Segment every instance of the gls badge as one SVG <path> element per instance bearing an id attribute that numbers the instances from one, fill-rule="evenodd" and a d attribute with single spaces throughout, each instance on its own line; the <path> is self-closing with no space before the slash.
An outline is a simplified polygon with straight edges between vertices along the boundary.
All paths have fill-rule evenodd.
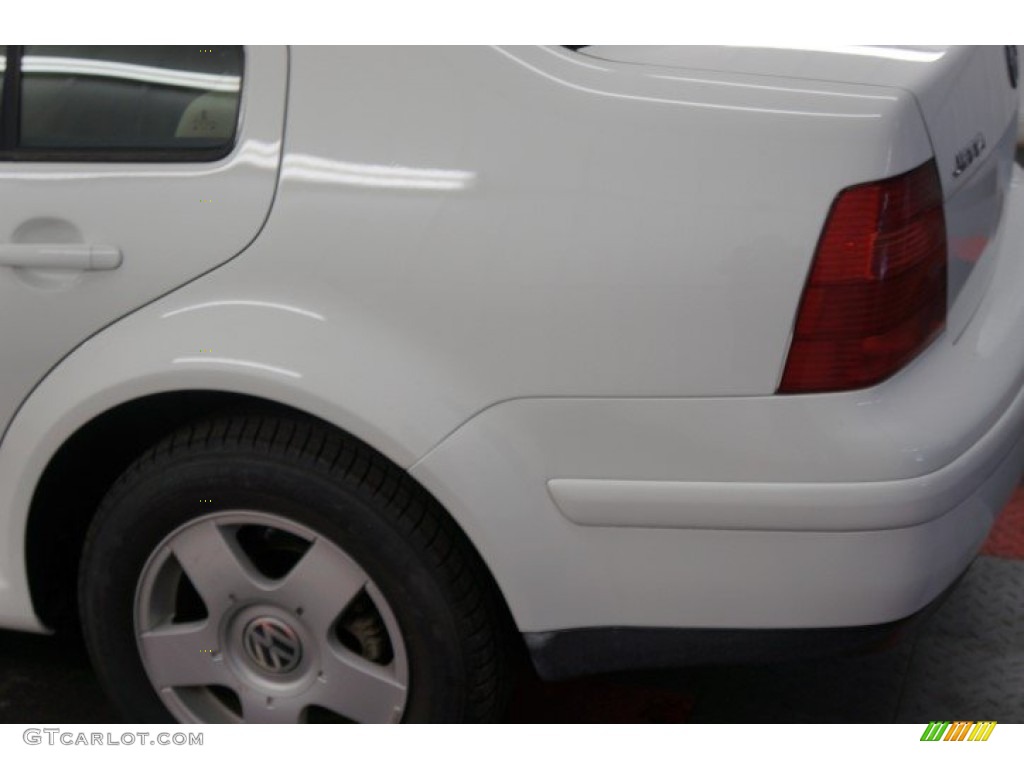
<path id="1" fill-rule="evenodd" d="M 986 147 L 986 143 L 984 135 L 979 132 L 967 146 L 957 152 L 955 159 L 955 168 L 953 174 L 954 179 L 958 177 L 982 154 Z"/>

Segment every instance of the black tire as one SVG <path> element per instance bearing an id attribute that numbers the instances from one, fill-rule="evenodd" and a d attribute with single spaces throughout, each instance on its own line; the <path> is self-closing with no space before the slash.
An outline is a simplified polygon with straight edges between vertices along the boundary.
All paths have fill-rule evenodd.
<path id="1" fill-rule="evenodd" d="M 417 722 L 474 722 L 500 719 L 508 690 L 508 616 L 487 571 L 467 539 L 436 502 L 402 471 L 372 449 L 310 418 L 248 413 L 211 418 L 174 433 L 134 462 L 107 493 L 89 529 L 80 566 L 79 599 L 84 635 L 94 665 L 108 693 L 129 722 L 167 722 L 174 719 L 149 680 L 135 633 L 136 590 L 149 558 L 171 532 L 216 510 L 247 509 L 273 513 L 311 529 L 337 545 L 363 569 L 383 594 L 399 624 L 408 660 L 408 691 L 402 720 Z"/>

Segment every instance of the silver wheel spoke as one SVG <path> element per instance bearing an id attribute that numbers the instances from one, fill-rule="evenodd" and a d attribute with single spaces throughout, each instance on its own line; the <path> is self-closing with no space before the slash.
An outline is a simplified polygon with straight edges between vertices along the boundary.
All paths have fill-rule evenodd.
<path id="1" fill-rule="evenodd" d="M 185 624 L 171 624 L 143 633 L 140 637 L 141 650 L 147 661 L 151 679 L 157 688 L 204 685 L 231 684 L 232 677 L 221 656 L 215 629 L 209 619 L 201 622 Z"/>
<path id="2" fill-rule="evenodd" d="M 347 718 L 361 723 L 382 723 L 393 722 L 399 718 L 406 698 L 406 687 L 394 678 L 389 668 L 376 665 L 343 649 L 325 648 L 322 661 L 323 669 L 323 680 L 316 682 L 311 694 L 313 702 Z"/>
<path id="3" fill-rule="evenodd" d="M 205 521 L 187 529 L 177 536 L 170 545 L 172 551 L 205 603 L 210 616 L 220 614 L 235 599 L 245 596 L 255 596 L 265 592 L 267 588 L 266 580 L 255 571 L 236 542 L 226 536 L 224 531 L 214 521 Z"/>
<path id="4" fill-rule="evenodd" d="M 243 720 L 248 723 L 298 723 L 303 710 L 308 704 L 305 696 L 279 697 L 269 696 L 248 687 L 238 691 L 242 709 Z"/>
<path id="5" fill-rule="evenodd" d="M 345 608 L 367 583 L 367 576 L 355 563 L 343 555 L 325 539 L 317 538 L 299 561 L 287 575 L 275 592 L 275 598 L 292 610 L 300 608 L 303 619 L 313 628 L 318 637 L 325 642 L 327 631 Z"/>

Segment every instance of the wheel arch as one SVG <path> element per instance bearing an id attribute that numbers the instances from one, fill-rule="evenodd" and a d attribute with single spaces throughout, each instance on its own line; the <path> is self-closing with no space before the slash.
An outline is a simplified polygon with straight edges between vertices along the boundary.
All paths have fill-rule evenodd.
<path id="1" fill-rule="evenodd" d="M 78 566 L 87 530 L 105 493 L 125 469 L 140 455 L 171 432 L 193 421 L 227 411 L 270 413 L 318 422 L 327 428 L 364 445 L 379 454 L 431 498 L 439 510 L 450 519 L 480 562 L 512 628 L 514 623 L 507 601 L 491 570 L 464 528 L 424 485 L 393 460 L 361 438 L 315 414 L 275 400 L 240 392 L 208 389 L 185 389 L 148 394 L 129 399 L 98 413 L 72 431 L 49 458 L 36 483 L 28 510 L 25 532 L 24 551 L 29 593 L 35 614 L 46 627 L 62 632 L 78 632 L 77 595 Z"/>

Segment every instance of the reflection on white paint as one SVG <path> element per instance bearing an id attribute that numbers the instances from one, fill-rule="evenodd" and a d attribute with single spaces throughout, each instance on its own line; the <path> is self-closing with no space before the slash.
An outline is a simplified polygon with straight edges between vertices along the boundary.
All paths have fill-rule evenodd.
<path id="1" fill-rule="evenodd" d="M 544 50 L 558 58 L 566 61 L 575 65 L 590 69 L 601 71 L 611 71 L 607 68 L 599 65 L 581 60 L 582 55 L 570 56 L 559 47 L 545 46 Z"/>
<path id="2" fill-rule="evenodd" d="M 439 191 L 456 191 L 466 189 L 475 181 L 476 173 L 472 171 L 407 167 L 396 165 L 384 165 L 353 163 L 326 159 L 310 155 L 288 153 L 283 162 L 282 176 L 287 179 L 294 179 L 307 182 L 367 187 Z"/>
<path id="3" fill-rule="evenodd" d="M 256 362 L 230 358 L 212 357 L 180 357 L 174 359 L 171 363 L 178 364 L 216 364 L 237 366 L 255 369 L 283 375 L 294 378 L 302 378 L 301 374 L 295 371 L 279 367 Z"/>
<path id="4" fill-rule="evenodd" d="M 857 94 L 843 92 L 814 90 L 802 87 L 791 87 L 771 86 L 748 83 L 744 83 L 660 74 L 650 74 L 651 79 L 657 79 L 718 86 L 743 88 L 760 90 L 777 91 L 800 94 L 822 95 L 832 97 L 842 97 L 874 100 L 897 101 L 898 97 L 889 95 Z"/>
<path id="5" fill-rule="evenodd" d="M 764 48 L 827 53 L 861 56 L 913 62 L 928 63 L 937 61 L 945 55 L 945 51 L 922 50 L 895 46 L 839 46 L 825 47 L 787 46 L 763 45 L 756 48 Z"/>
<path id="6" fill-rule="evenodd" d="M 900 449 L 902 453 L 913 454 L 913 461 L 916 463 L 922 463 L 926 460 L 920 448 L 907 446 Z"/>
<path id="7" fill-rule="evenodd" d="M 27 74 L 77 75 L 118 79 L 199 90 L 235 93 L 240 90 L 240 77 L 158 67 L 95 59 L 27 55 L 22 58 L 22 71 Z"/>
<path id="8" fill-rule="evenodd" d="M 277 168 L 281 151 L 281 141 L 268 142 L 251 139 L 247 139 L 241 146 L 238 152 L 237 162 L 242 163 L 266 170 L 272 170 Z"/>
<path id="9" fill-rule="evenodd" d="M 290 312 L 320 321 L 325 321 L 325 317 L 318 313 L 289 305 L 272 302 L 253 300 L 220 300 L 191 305 L 164 313 L 161 317 L 163 319 L 184 313 L 213 307 L 236 306 L 253 306 L 266 309 L 272 309 Z"/>
<path id="10" fill-rule="evenodd" d="M 783 116 L 792 116 L 826 118 L 877 119 L 883 115 L 875 113 L 840 113 L 813 111 L 777 109 L 701 102 L 661 97 L 646 96 L 632 93 L 622 93 L 588 87 L 564 80 L 529 63 L 500 46 L 494 46 L 495 50 L 522 66 L 547 79 L 575 90 L 600 96 L 636 101 L 729 111 L 750 112 Z"/>

